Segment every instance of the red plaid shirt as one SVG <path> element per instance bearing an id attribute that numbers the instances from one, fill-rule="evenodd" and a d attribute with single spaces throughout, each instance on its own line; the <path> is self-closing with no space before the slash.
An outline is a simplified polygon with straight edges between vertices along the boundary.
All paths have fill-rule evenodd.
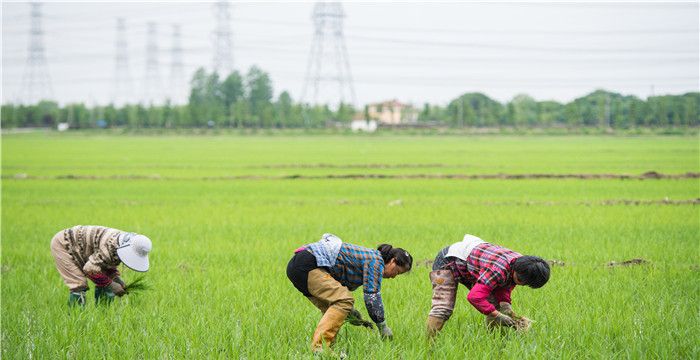
<path id="1" fill-rule="evenodd" d="M 501 302 L 511 302 L 510 294 L 515 285 L 512 276 L 511 263 L 522 255 L 509 249 L 488 243 L 483 243 L 476 246 L 471 252 L 465 261 L 450 258 L 446 266 L 452 273 L 456 281 L 465 285 L 471 290 L 468 296 L 469 301 L 482 313 L 486 314 L 496 310 L 494 304 Z"/>

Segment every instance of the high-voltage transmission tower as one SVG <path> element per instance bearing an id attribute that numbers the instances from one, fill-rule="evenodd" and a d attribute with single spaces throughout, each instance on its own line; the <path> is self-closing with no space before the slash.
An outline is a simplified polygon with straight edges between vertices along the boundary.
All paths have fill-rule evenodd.
<path id="1" fill-rule="evenodd" d="M 354 87 L 350 70 L 349 60 L 343 32 L 343 20 L 345 15 L 340 2 L 317 2 L 314 7 L 312 18 L 315 29 L 313 41 L 310 51 L 307 66 L 306 75 L 301 95 L 301 101 L 316 103 L 322 102 L 333 105 L 341 103 L 356 105 Z M 325 99 L 319 99 L 319 94 L 323 94 Z M 310 97 L 308 91 L 312 92 Z"/>
<path id="2" fill-rule="evenodd" d="M 114 85 L 112 99 L 114 104 L 120 106 L 134 100 L 132 96 L 133 90 L 133 85 L 129 67 L 128 50 L 126 36 L 126 23 L 124 18 L 117 18 L 116 39 Z"/>
<path id="3" fill-rule="evenodd" d="M 49 74 L 48 66 L 43 39 L 41 4 L 34 2 L 30 4 L 30 24 L 28 54 L 26 62 L 25 71 L 23 75 L 18 101 L 27 104 L 33 104 L 45 99 L 51 99 L 53 95 L 51 80 Z"/>
<path id="4" fill-rule="evenodd" d="M 216 19 L 216 26 L 213 32 L 214 49 L 213 66 L 213 70 L 222 77 L 228 76 L 233 70 L 233 44 L 231 26 L 231 18 L 228 1 L 219 1 L 213 5 Z"/>
<path id="5" fill-rule="evenodd" d="M 163 97 L 163 91 L 160 76 L 158 56 L 159 49 L 157 35 L 157 25 L 152 22 L 148 22 L 146 56 L 146 68 L 144 78 L 143 90 L 144 92 L 143 100 L 147 103 L 160 103 Z"/>
<path id="6" fill-rule="evenodd" d="M 184 102 L 185 100 L 186 91 L 183 58 L 183 49 L 181 43 L 181 26 L 176 24 L 177 25 L 173 25 L 172 42 L 171 53 L 171 63 L 168 87 L 168 97 L 171 102 L 179 104 Z"/>

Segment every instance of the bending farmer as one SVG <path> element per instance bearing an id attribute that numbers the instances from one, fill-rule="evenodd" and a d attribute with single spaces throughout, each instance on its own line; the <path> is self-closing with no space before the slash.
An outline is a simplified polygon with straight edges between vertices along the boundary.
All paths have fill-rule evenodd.
<path id="1" fill-rule="evenodd" d="M 83 226 L 79 225 L 59 232 L 51 240 L 51 252 L 55 260 L 57 269 L 70 291 L 69 300 L 69 305 L 85 305 L 85 293 L 88 289 L 86 277 L 95 283 L 96 287 L 95 294 L 96 303 L 102 300 L 109 302 L 116 296 L 122 296 L 125 292 L 125 286 L 116 267 L 122 262 L 128 267 L 139 272 L 144 272 L 148 270 L 149 266 L 148 254 L 151 250 L 151 241 L 146 236 L 100 226 Z"/>
<path id="2" fill-rule="evenodd" d="M 519 316 L 514 313 L 511 306 L 511 293 L 516 285 L 526 285 L 537 289 L 546 284 L 550 275 L 549 264 L 539 257 L 522 255 L 510 250 L 484 241 L 477 237 L 467 234 L 462 241 L 442 249 L 436 256 L 430 278 L 433 289 L 432 306 L 427 321 L 428 336 L 432 337 L 440 330 L 451 315 L 454 309 L 458 284 L 463 284 L 470 289 L 467 299 L 477 310 L 486 315 L 488 324 L 509 327 L 514 327 Z"/>
<path id="3" fill-rule="evenodd" d="M 324 234 L 320 241 L 304 246 L 296 250 L 287 267 L 287 276 L 296 288 L 324 313 L 313 335 L 311 346 L 314 352 L 322 351 L 324 342 L 331 347 L 339 330 L 346 318 L 351 324 L 372 327 L 372 323 L 362 320 L 359 312 L 353 308 L 354 299 L 351 292 L 362 285 L 365 304 L 371 319 L 376 323 L 382 338 L 393 338 L 392 330 L 385 324 L 384 309 L 380 292 L 382 278 L 393 278 L 410 270 L 412 266 L 412 256 L 406 251 L 383 243 L 376 250 L 346 243 L 332 234 Z"/>

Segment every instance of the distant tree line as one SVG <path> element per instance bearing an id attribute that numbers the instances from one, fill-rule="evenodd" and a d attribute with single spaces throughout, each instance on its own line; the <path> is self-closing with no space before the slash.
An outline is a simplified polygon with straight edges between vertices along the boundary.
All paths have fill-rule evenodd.
<path id="1" fill-rule="evenodd" d="M 445 107 L 425 105 L 419 115 L 419 121 L 435 121 L 444 122 L 452 126 L 487 127 L 501 126 L 524 127 L 546 127 L 557 126 L 580 127 L 601 127 L 624 128 L 649 126 L 654 127 L 683 127 L 700 125 L 700 92 L 694 92 L 678 95 L 653 96 L 643 100 L 635 96 L 627 96 L 602 90 L 598 90 L 565 104 L 554 101 L 538 101 L 527 95 L 518 95 L 506 104 L 502 104 L 481 93 L 467 93 L 453 100 Z"/>
<path id="2" fill-rule="evenodd" d="M 364 117 L 366 109 L 354 109 L 351 105 L 342 104 L 332 109 L 327 105 L 313 105 L 295 102 L 285 90 L 275 98 L 273 86 L 268 73 L 253 65 L 245 75 L 235 71 L 224 78 L 200 68 L 192 77 L 188 104 L 180 105 L 167 102 L 161 105 L 129 104 L 122 106 L 107 105 L 89 107 L 81 102 L 60 106 L 54 101 L 43 101 L 33 105 L 2 104 L 1 123 L 3 128 L 26 127 L 54 127 L 59 123 L 68 123 L 71 128 L 121 127 L 128 128 L 179 128 L 202 127 L 231 128 L 321 128 L 350 122 L 354 117 Z M 417 110 L 419 123 L 456 127 L 606 127 L 619 128 L 642 127 L 687 127 L 700 125 L 700 91 L 679 95 L 652 96 L 646 99 L 599 90 L 565 104 L 553 101 L 538 101 L 527 95 L 518 95 L 505 105 L 481 93 L 466 93 L 451 101 L 445 106 L 426 104 Z"/>

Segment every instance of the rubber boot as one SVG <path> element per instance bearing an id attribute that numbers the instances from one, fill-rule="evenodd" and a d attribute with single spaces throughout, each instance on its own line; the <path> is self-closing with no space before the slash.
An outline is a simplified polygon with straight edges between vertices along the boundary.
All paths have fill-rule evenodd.
<path id="1" fill-rule="evenodd" d="M 77 306 L 84 307 L 85 305 L 85 301 L 86 293 L 83 289 L 83 291 L 71 291 L 69 295 L 68 304 L 71 307 Z"/>
<path id="2" fill-rule="evenodd" d="M 96 287 L 95 290 L 95 301 L 96 305 L 102 303 L 109 305 L 113 302 L 115 295 L 111 290 L 109 287 Z"/>
<path id="3" fill-rule="evenodd" d="M 321 319 L 314 333 L 311 346 L 313 352 L 322 352 L 324 343 L 330 348 L 333 344 L 338 332 L 348 314 L 344 311 L 338 309 L 337 307 L 331 306 L 327 310 Z"/>
<path id="4" fill-rule="evenodd" d="M 443 328 L 445 320 L 442 319 L 437 317 L 432 316 L 428 316 L 427 321 L 427 334 L 430 339 L 434 338 L 441 329 Z"/>

